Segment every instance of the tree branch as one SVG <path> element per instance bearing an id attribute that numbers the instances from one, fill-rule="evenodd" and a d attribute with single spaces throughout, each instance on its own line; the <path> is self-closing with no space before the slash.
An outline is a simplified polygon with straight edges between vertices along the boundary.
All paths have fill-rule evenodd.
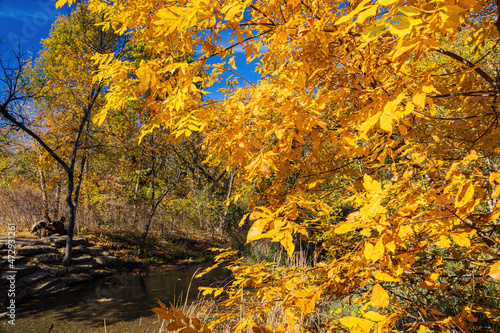
<path id="1" fill-rule="evenodd" d="M 497 85 L 494 79 L 491 77 L 483 70 L 473 63 L 466 59 L 450 51 L 442 49 L 438 49 L 437 52 L 439 52 L 463 64 L 469 68 L 472 69 L 486 81 L 487 81 L 490 86 L 494 89 L 497 90 Z"/>

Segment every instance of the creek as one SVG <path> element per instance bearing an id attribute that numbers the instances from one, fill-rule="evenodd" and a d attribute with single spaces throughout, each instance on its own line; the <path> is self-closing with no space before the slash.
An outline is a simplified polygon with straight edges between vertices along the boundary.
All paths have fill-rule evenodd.
<path id="1" fill-rule="evenodd" d="M 29 333 L 78 333 L 82 332 L 133 333 L 158 332 L 159 324 L 157 315 L 150 311 L 154 307 L 158 306 L 154 299 L 160 300 L 168 306 L 169 302 L 179 301 L 180 295 L 184 300 L 189 287 L 188 302 L 195 300 L 199 293 L 198 286 L 208 286 L 228 279 L 230 273 L 226 270 L 219 267 L 201 278 L 193 280 L 190 288 L 191 279 L 197 270 L 201 271 L 210 264 L 185 266 L 172 270 L 149 273 L 145 275 L 121 274 L 95 280 L 75 286 L 70 289 L 51 296 L 40 298 L 35 298 L 16 304 L 16 315 L 15 326 L 2 323 L 0 327 L 0 331 Z"/>

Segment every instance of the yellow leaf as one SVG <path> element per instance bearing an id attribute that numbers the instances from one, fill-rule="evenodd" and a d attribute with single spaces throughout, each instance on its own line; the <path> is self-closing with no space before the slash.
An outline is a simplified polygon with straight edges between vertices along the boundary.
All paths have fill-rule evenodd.
<path id="1" fill-rule="evenodd" d="M 414 95 L 413 100 L 414 105 L 421 109 L 422 109 L 425 107 L 426 95 L 425 93 L 418 93 Z"/>
<path id="2" fill-rule="evenodd" d="M 355 229 L 356 228 L 352 223 L 348 222 L 343 222 L 345 223 L 339 223 L 335 228 L 334 232 L 337 234 L 342 234 L 347 233 Z"/>
<path id="3" fill-rule="evenodd" d="M 414 104 L 412 102 L 408 102 L 406 105 L 404 113 L 405 117 L 406 116 L 412 113 L 413 113 L 414 109 Z"/>
<path id="4" fill-rule="evenodd" d="M 420 13 L 420 9 L 412 6 L 406 5 L 402 6 L 397 9 L 402 13 L 408 16 L 419 15 Z"/>
<path id="5" fill-rule="evenodd" d="M 242 8 L 242 6 L 238 3 L 234 3 L 236 4 L 229 4 L 224 7 L 221 12 L 224 14 L 225 14 L 225 20 L 228 21 L 232 20 L 235 16 L 237 14 L 241 12 Z"/>
<path id="6" fill-rule="evenodd" d="M 280 243 L 285 249 L 290 258 L 291 256 L 292 258 L 295 249 L 295 245 L 293 243 L 293 238 L 290 232 L 286 232 L 285 231 L 284 236 L 281 240 Z"/>
<path id="7" fill-rule="evenodd" d="M 349 13 L 349 14 L 342 16 L 335 22 L 336 25 L 343 24 L 341 23 L 352 21 L 355 15 L 356 15 L 366 7 L 364 7 L 368 2 L 369 4 L 370 0 L 365 0 L 357 6 L 356 9 L 350 12 Z"/>
<path id="8" fill-rule="evenodd" d="M 252 213 L 248 213 L 244 215 L 243 216 L 241 220 L 240 219 L 239 225 L 240 227 L 243 226 L 243 225 L 248 219 L 251 214 Z"/>
<path id="9" fill-rule="evenodd" d="M 412 25 L 410 24 L 410 20 L 405 16 L 398 16 L 397 19 L 398 23 L 391 23 L 392 30 L 390 28 L 390 32 L 395 35 L 400 37 L 404 37 L 406 35 L 410 34 L 412 30 Z"/>
<path id="10" fill-rule="evenodd" d="M 458 208 L 462 207 L 469 203 L 473 198 L 474 194 L 474 187 L 473 183 L 469 183 L 469 184 L 465 192 L 462 196 L 461 199 L 455 202 L 455 207 Z M 461 192 L 458 195 L 459 198 L 462 192 L 463 194 L 463 188 Z"/>
<path id="11" fill-rule="evenodd" d="M 390 133 L 392 132 L 393 127 L 392 125 L 393 119 L 390 115 L 390 114 L 383 113 L 380 117 L 380 128 Z"/>
<path id="12" fill-rule="evenodd" d="M 369 333 L 371 329 L 374 325 L 375 323 L 366 319 L 356 317 L 348 316 L 349 317 L 344 317 L 339 319 L 340 323 L 348 328 L 353 329 L 357 328 L 361 329 L 364 333 Z"/>
<path id="13" fill-rule="evenodd" d="M 368 311 L 364 313 L 364 316 L 368 319 L 375 322 L 384 320 L 387 317 L 379 313 L 372 311 Z"/>
<path id="14" fill-rule="evenodd" d="M 389 295 L 378 283 L 373 287 L 372 291 L 372 295 L 370 300 L 372 305 L 378 307 L 387 307 L 389 304 Z"/>
<path id="15" fill-rule="evenodd" d="M 427 326 L 421 325 L 420 326 L 417 332 L 418 333 L 432 333 L 433 331 L 426 327 Z"/>
<path id="16" fill-rule="evenodd" d="M 383 6 L 388 6 L 396 2 L 398 0 L 380 0 L 378 1 L 377 2 L 377 3 Z"/>
<path id="17" fill-rule="evenodd" d="M 369 29 L 363 32 L 362 37 L 363 35 L 363 40 L 367 43 L 375 39 L 379 36 L 385 31 L 386 26 L 385 24 L 382 24 L 371 27 L 370 29 Z"/>
<path id="18" fill-rule="evenodd" d="M 56 4 L 56 8 L 59 8 L 65 5 L 65 4 L 69 4 L 67 5 L 70 6 L 74 3 L 77 1 L 75 0 L 57 0 Z"/>
<path id="19" fill-rule="evenodd" d="M 395 243 L 391 241 L 392 242 L 388 242 L 385 246 L 388 250 L 394 253 L 395 253 L 396 247 Z"/>
<path id="20" fill-rule="evenodd" d="M 470 240 L 467 235 L 459 234 L 451 234 L 451 236 L 454 242 L 463 247 L 468 247 L 471 245 Z"/>
<path id="21" fill-rule="evenodd" d="M 375 262 L 382 258 L 383 255 L 385 251 L 384 250 L 384 246 L 382 238 L 379 238 L 375 246 L 373 247 L 371 257 L 371 261 L 374 262 Z"/>
<path id="22" fill-rule="evenodd" d="M 308 188 L 311 189 L 315 188 L 317 185 L 317 184 L 322 182 L 322 180 L 318 180 L 314 181 L 308 184 Z"/>
<path id="23" fill-rule="evenodd" d="M 368 8 L 359 14 L 358 15 L 356 22 L 360 24 L 364 22 L 368 17 L 373 16 L 377 13 L 378 6 L 374 5 L 368 7 L 366 7 Z"/>
<path id="24" fill-rule="evenodd" d="M 433 282 L 439 278 L 439 273 L 434 273 L 430 274 L 427 278 L 429 280 Z"/>
<path id="25" fill-rule="evenodd" d="M 421 86 L 422 93 L 423 92 L 427 94 L 435 93 L 439 94 L 439 91 L 435 89 L 435 88 L 432 83 L 433 82 L 427 81 Z"/>
<path id="26" fill-rule="evenodd" d="M 490 174 L 488 182 L 493 185 L 496 180 L 500 177 L 500 172 L 494 172 Z"/>
<path id="27" fill-rule="evenodd" d="M 379 270 L 377 271 L 375 271 L 372 273 L 375 279 L 379 281 L 392 282 L 396 282 L 400 281 L 400 279 L 392 277 L 392 276 Z"/>
<path id="28" fill-rule="evenodd" d="M 364 180 L 363 185 L 366 191 L 369 192 L 377 191 L 381 189 L 381 186 L 379 182 L 375 180 L 373 180 L 373 178 L 367 174 L 364 174 L 363 179 Z"/>
<path id="29" fill-rule="evenodd" d="M 367 242 L 365 244 L 364 251 L 364 255 L 367 260 L 371 260 L 372 259 L 372 255 L 374 247 L 371 243 Z"/>
<path id="30" fill-rule="evenodd" d="M 451 243 L 451 241 L 445 235 L 441 235 L 436 243 L 440 246 L 444 248 L 446 248 L 450 247 Z"/>
<path id="31" fill-rule="evenodd" d="M 237 68 L 235 64 L 235 56 L 234 56 L 230 58 L 229 61 L 230 64 L 233 69 L 236 70 Z"/>
<path id="32" fill-rule="evenodd" d="M 261 235 L 266 226 L 273 220 L 268 218 L 266 219 L 263 218 L 258 220 L 254 222 L 247 235 L 247 240 L 250 241 L 254 239 L 257 236 Z"/>
<path id="33" fill-rule="evenodd" d="M 500 261 L 491 266 L 490 270 L 488 275 L 493 278 L 499 280 L 500 280 Z"/>

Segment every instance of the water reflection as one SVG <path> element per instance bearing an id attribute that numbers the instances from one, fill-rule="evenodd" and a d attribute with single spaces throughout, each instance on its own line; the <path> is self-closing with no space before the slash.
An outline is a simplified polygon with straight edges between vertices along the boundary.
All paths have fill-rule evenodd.
<path id="1" fill-rule="evenodd" d="M 148 310 L 157 305 L 154 299 L 158 299 L 167 304 L 185 296 L 192 277 L 199 268 L 203 269 L 207 266 L 193 265 L 169 271 L 161 272 L 154 272 L 144 276 L 125 274 L 109 277 L 93 281 L 74 287 L 69 290 L 50 297 L 29 300 L 24 303 L 19 304 L 16 315 L 16 326 L 7 325 L 7 332 L 34 332 L 38 333 L 49 332 L 53 333 L 58 332 L 70 333 L 87 332 L 104 332 L 104 321 L 108 333 L 117 332 L 151 332 L 158 331 L 157 316 Z M 226 279 L 229 275 L 226 269 L 216 269 L 200 279 L 194 279 L 189 294 L 189 299 L 194 300 L 198 294 L 198 286 L 206 286 L 212 283 Z"/>

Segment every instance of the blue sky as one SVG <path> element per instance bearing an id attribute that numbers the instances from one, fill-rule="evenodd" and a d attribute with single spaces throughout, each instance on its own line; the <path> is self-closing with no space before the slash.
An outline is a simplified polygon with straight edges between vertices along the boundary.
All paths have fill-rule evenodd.
<path id="1" fill-rule="evenodd" d="M 64 14 L 68 12 L 68 8 L 55 9 L 55 0 L 0 0 L 0 38 L 4 41 L 8 43 L 10 47 L 16 47 L 20 44 L 22 50 L 31 54 L 32 52 L 34 57 L 41 47 L 40 40 L 48 37 L 51 25 L 59 14 Z"/>
<path id="2" fill-rule="evenodd" d="M 51 26 L 59 14 L 67 14 L 69 10 L 67 6 L 57 9 L 55 7 L 55 0 L 0 0 L 0 39 L 8 44 L 12 48 L 16 48 L 19 44 L 22 50 L 35 57 L 41 48 L 41 40 L 48 37 Z M 238 46 L 234 48 L 236 59 L 237 73 L 244 77 L 252 83 L 256 83 L 261 78 L 255 71 L 256 60 L 247 65 L 243 52 L 242 46 Z M 209 90 L 211 94 L 209 98 L 219 99 L 223 96 L 216 91 L 219 87 L 213 87 Z M 210 62 L 220 62 L 220 58 L 216 57 Z M 243 80 L 239 79 L 240 84 L 246 84 Z M 224 80 L 220 85 L 224 85 Z"/>

